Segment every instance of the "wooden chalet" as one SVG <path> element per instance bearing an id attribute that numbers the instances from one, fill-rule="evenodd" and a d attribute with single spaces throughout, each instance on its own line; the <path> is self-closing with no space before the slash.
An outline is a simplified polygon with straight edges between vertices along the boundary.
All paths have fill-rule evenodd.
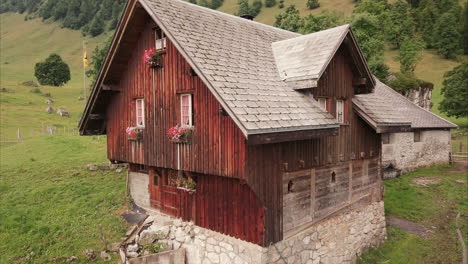
<path id="1" fill-rule="evenodd" d="M 138 195 L 150 197 L 147 205 L 168 215 L 192 221 L 199 226 L 264 246 L 280 241 L 326 218 L 381 199 L 381 184 L 380 169 L 381 145 L 380 131 L 405 129 L 409 124 L 391 120 L 380 123 L 377 132 L 369 123 L 365 111 L 352 105 L 355 95 L 372 93 L 376 83 L 366 64 L 350 26 L 346 25 L 308 35 L 301 35 L 177 0 L 130 0 L 123 14 L 79 125 L 81 135 L 107 135 L 108 157 L 112 162 L 129 162 L 131 171 L 145 175 L 148 184 L 132 193 L 136 200 Z"/>

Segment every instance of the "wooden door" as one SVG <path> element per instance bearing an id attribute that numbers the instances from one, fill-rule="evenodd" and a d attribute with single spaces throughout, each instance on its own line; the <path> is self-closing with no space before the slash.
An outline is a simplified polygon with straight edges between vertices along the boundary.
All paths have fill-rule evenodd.
<path id="1" fill-rule="evenodd" d="M 161 175 L 154 170 L 153 168 L 149 170 L 149 183 L 150 203 L 151 207 L 158 209 L 161 209 L 161 188 L 162 182 Z"/>

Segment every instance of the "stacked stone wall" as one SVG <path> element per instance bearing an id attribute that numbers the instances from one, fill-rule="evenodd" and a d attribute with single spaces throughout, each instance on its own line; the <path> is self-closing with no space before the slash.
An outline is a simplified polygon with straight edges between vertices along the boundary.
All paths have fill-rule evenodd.
<path id="1" fill-rule="evenodd" d="M 353 263 L 361 253 L 371 247 L 380 245 L 386 238 L 385 220 L 383 204 L 381 200 L 352 211 L 324 220 L 297 234 L 267 247 L 263 247 L 209 230 L 196 226 L 192 223 L 170 218 L 157 213 L 153 225 L 142 233 L 140 240 L 150 236 L 152 232 L 164 235 L 165 241 L 172 249 L 185 248 L 186 252 L 186 264 L 232 263 L 236 264 L 293 263 L 305 264 L 322 263 Z"/>

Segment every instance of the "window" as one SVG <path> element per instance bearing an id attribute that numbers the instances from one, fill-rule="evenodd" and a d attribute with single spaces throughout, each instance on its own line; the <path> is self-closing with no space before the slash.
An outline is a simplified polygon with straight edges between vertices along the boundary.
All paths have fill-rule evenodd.
<path id="1" fill-rule="evenodd" d="M 136 99 L 136 126 L 140 128 L 141 128 L 145 127 L 144 104 L 144 99 L 142 98 L 138 99 Z"/>
<path id="2" fill-rule="evenodd" d="M 331 183 L 336 183 L 336 174 L 334 170 L 331 175 Z"/>
<path id="3" fill-rule="evenodd" d="M 181 125 L 184 126 L 189 126 L 189 127 L 193 125 L 192 118 L 192 95 L 190 94 L 182 94 L 181 97 Z"/>
<path id="4" fill-rule="evenodd" d="M 337 122 L 342 123 L 346 122 L 345 121 L 344 114 L 344 100 L 340 99 L 337 99 L 336 102 L 336 118 Z"/>
<path id="5" fill-rule="evenodd" d="M 382 142 L 382 144 L 390 144 L 390 134 L 386 133 L 387 134 L 381 134 Z"/>
<path id="6" fill-rule="evenodd" d="M 414 131 L 414 142 L 420 142 L 421 140 L 421 132 L 419 131 Z"/>
<path id="7" fill-rule="evenodd" d="M 166 48 L 166 37 L 165 35 L 160 28 L 156 28 L 158 29 L 155 29 L 155 46 L 156 50 L 162 50 Z"/>
<path id="8" fill-rule="evenodd" d="M 327 111 L 327 99 L 322 97 L 320 98 L 318 98 L 318 102 L 320 106 L 323 110 Z"/>
<path id="9" fill-rule="evenodd" d="M 159 176 L 155 175 L 153 177 L 153 184 L 154 186 L 158 186 L 159 184 Z"/>

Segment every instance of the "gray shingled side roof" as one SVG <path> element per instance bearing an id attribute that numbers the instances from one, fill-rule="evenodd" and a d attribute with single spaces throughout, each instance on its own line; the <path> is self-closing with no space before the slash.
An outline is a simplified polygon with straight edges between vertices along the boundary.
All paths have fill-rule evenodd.
<path id="1" fill-rule="evenodd" d="M 363 110 L 368 116 L 372 118 L 374 122 L 383 124 L 388 123 L 397 123 L 405 120 L 411 122 L 411 128 L 454 128 L 458 126 L 414 104 L 405 97 L 383 83 L 376 79 L 376 86 L 373 94 L 356 95 L 353 101 L 354 105 Z"/>
<path id="2" fill-rule="evenodd" d="M 294 38 L 275 42 L 272 46 L 279 73 L 282 79 L 288 81 L 313 80 L 319 79 L 328 64 L 334 55 L 349 31 L 350 25 L 341 26 Z"/>
<path id="3" fill-rule="evenodd" d="M 151 16 L 157 22 L 180 51 L 240 128 L 245 135 L 254 134 L 337 127 L 339 126 L 331 115 L 320 108 L 317 103 L 294 90 L 294 84 L 285 82 L 279 77 L 272 49 L 272 43 L 282 40 L 297 37 L 301 35 L 209 9 L 178 0 L 139 0 Z"/>

